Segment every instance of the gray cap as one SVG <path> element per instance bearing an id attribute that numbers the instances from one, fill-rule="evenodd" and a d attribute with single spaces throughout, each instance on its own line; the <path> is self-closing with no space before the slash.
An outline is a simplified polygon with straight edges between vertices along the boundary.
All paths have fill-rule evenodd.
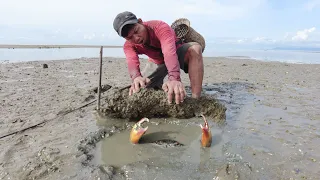
<path id="1" fill-rule="evenodd" d="M 138 19 L 137 19 L 136 15 L 131 12 L 127 11 L 120 13 L 115 17 L 113 24 L 113 26 L 115 30 L 118 34 L 120 37 L 121 35 L 121 33 L 122 29 L 125 25 L 138 23 Z"/>

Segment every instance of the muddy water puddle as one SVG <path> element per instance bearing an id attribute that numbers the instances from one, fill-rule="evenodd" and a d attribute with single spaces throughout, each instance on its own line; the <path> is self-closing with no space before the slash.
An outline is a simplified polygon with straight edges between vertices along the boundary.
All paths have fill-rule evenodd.
<path id="1" fill-rule="evenodd" d="M 95 159 L 95 161 L 100 164 L 105 164 L 115 166 L 122 166 L 128 164 L 146 161 L 153 159 L 165 158 L 165 157 L 174 159 L 178 162 L 186 161 L 196 165 L 205 160 L 200 158 L 202 152 L 207 152 L 207 160 L 216 156 L 222 156 L 220 149 L 223 144 L 228 141 L 227 136 L 223 136 L 223 130 L 216 127 L 211 124 L 213 139 L 212 147 L 204 149 L 200 147 L 201 128 L 198 125 L 203 122 L 202 118 L 195 118 L 187 119 L 174 123 L 174 120 L 169 120 L 169 124 L 165 119 L 154 119 L 150 119 L 150 122 L 144 125 L 149 127 L 147 131 L 140 140 L 139 144 L 131 144 L 129 141 L 130 128 L 106 138 L 100 141 L 97 145 Z"/>

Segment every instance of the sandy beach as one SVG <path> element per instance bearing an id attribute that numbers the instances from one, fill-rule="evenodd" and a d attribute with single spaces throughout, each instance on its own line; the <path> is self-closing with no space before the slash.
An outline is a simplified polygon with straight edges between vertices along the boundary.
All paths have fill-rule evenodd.
<path id="1" fill-rule="evenodd" d="M 206 149 L 200 148 L 201 129 L 195 125 L 204 122 L 198 117 L 188 119 L 164 118 L 151 118 L 154 124 L 150 123 L 150 132 L 180 130 L 174 135 L 168 135 L 169 138 L 185 142 L 183 147 L 163 147 L 152 144 L 130 145 L 128 139 L 128 131 L 134 122 L 98 117 L 95 112 L 96 102 L 82 108 L 76 109 L 98 98 L 93 89 L 98 86 L 99 58 L 90 58 L 50 61 L 36 61 L 16 63 L 0 63 L 0 101 L 1 105 L 0 128 L 0 137 L 15 131 L 46 121 L 40 125 L 0 139 L 0 179 L 61 179 L 158 179 L 309 179 L 320 179 L 320 69 L 320 64 L 294 64 L 275 62 L 266 62 L 249 59 L 225 58 L 205 58 L 204 91 L 217 97 L 226 107 L 226 125 L 220 126 L 209 120 L 213 135 L 213 145 Z M 113 87 L 124 87 L 130 83 L 125 59 L 103 57 L 103 66 L 102 85 L 109 85 Z M 84 143 L 93 145 L 90 153 L 86 153 L 78 146 Z M 188 75 L 181 71 L 184 85 L 189 86 Z M 142 60 L 141 67 L 145 66 L 147 60 Z M 43 64 L 47 64 L 49 68 L 43 68 Z M 88 140 L 88 136 L 96 140 Z"/>

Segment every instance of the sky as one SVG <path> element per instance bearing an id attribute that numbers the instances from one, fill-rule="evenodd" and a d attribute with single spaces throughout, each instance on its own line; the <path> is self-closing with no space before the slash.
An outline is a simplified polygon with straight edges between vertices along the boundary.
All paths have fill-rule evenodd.
<path id="1" fill-rule="evenodd" d="M 320 0 L 204 0 L 200 1 L 192 0 L 165 0 L 157 1 L 137 0 L 133 1 L 123 0 L 112 1 L 108 0 L 27 0 L 8 0 L 0 2 L 0 44 L 86 44 L 109 45 L 122 45 L 124 40 L 116 34 L 113 28 L 113 20 L 118 13 L 125 11 L 131 11 L 138 17 L 145 21 L 157 19 L 162 20 L 170 24 L 179 17 L 188 18 L 191 22 L 191 26 L 204 36 L 208 45 L 212 47 L 231 47 L 235 46 L 248 47 L 258 47 L 263 48 L 283 46 L 297 46 L 320 47 L 320 21 L 316 18 L 320 16 Z"/>

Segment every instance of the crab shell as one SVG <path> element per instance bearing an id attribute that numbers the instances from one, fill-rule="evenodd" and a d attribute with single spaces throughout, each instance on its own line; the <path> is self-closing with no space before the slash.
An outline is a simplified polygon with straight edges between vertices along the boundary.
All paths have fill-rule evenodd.
<path id="1" fill-rule="evenodd" d="M 148 128 L 148 126 L 144 128 L 140 125 L 143 124 L 145 122 L 149 122 L 149 119 L 147 118 L 143 118 L 135 124 L 131 130 L 130 135 L 130 142 L 134 144 L 137 144 L 142 136 L 143 135 L 144 135 Z"/>
<path id="2" fill-rule="evenodd" d="M 200 126 L 202 130 L 201 143 L 202 147 L 210 147 L 212 142 L 212 135 L 207 121 L 204 115 L 200 115 L 203 117 L 204 121 L 204 125 L 200 124 Z"/>

